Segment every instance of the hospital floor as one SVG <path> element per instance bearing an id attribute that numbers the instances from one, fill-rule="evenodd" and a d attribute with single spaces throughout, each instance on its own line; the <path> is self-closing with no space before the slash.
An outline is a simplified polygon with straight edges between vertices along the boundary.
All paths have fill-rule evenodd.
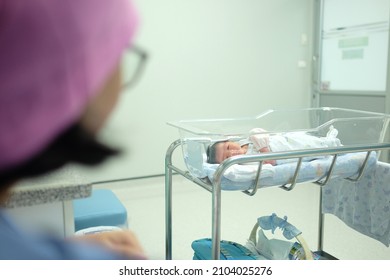
<path id="1" fill-rule="evenodd" d="M 288 221 L 302 231 L 302 235 L 311 249 L 316 250 L 318 241 L 318 218 L 319 186 L 312 184 L 298 184 L 293 191 L 284 191 L 278 188 L 269 188 L 261 189 L 252 197 L 236 191 L 223 191 L 222 196 L 221 239 L 234 241 L 244 245 L 258 217 L 275 213 L 282 217 L 287 215 Z M 150 259 L 165 260 L 165 180 L 162 176 L 149 178 L 107 183 L 94 185 L 95 188 L 107 188 L 112 190 L 127 208 L 129 226 L 136 234 Z M 191 246 L 192 241 L 200 238 L 211 237 L 211 193 L 198 186 L 181 176 L 177 175 L 173 177 L 172 258 L 178 260 L 187 260 L 192 259 L 193 253 Z M 324 246 L 325 251 L 334 255 L 340 259 L 383 259 L 390 260 L 390 249 L 377 241 L 367 237 L 347 227 L 335 217 L 326 215 Z M 269 238 L 285 238 L 277 231 L 276 235 L 268 234 Z"/>

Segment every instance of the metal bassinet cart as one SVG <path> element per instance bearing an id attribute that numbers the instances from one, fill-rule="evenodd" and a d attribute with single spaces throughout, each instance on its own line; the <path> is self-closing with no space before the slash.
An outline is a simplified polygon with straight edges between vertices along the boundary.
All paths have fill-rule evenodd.
<path id="1" fill-rule="evenodd" d="M 338 158 L 342 156 L 357 153 L 364 153 L 360 166 L 353 175 L 344 179 L 356 181 L 360 179 L 368 164 L 370 157 L 378 157 L 381 151 L 390 149 L 390 142 L 385 140 L 390 116 L 376 113 L 336 108 L 311 108 L 311 109 L 280 111 L 268 111 L 254 118 L 185 121 L 169 123 L 180 130 L 181 138 L 173 142 L 166 152 L 165 165 L 166 237 L 166 259 L 172 259 L 172 176 L 174 172 L 186 178 L 208 191 L 212 194 L 212 258 L 218 260 L 219 256 L 221 233 L 221 193 L 224 188 L 224 173 L 233 166 L 251 163 L 257 165 L 254 178 L 247 189 L 240 191 L 247 195 L 254 196 L 262 187 L 262 174 L 265 160 L 296 159 L 294 164 L 295 168 L 287 182 L 277 186 L 284 190 L 290 191 L 298 184 L 304 158 L 311 157 L 318 158 L 326 156 L 330 158 L 326 173 L 310 181 L 324 187 L 333 177 Z M 203 167 L 207 145 L 221 139 L 234 139 L 247 137 L 249 129 L 255 127 L 264 127 L 269 134 L 277 134 L 295 131 L 320 135 L 326 134 L 330 126 L 335 127 L 339 130 L 342 146 L 266 153 L 255 155 L 245 155 L 228 158 L 218 165 L 212 177 L 205 177 Z M 320 204 L 319 211 L 318 240 L 317 253 L 330 257 L 328 253 L 323 250 L 324 219 Z M 177 167 L 172 161 L 172 156 L 178 147 L 182 148 L 187 170 Z M 285 120 L 286 116 L 290 116 L 287 126 Z"/>

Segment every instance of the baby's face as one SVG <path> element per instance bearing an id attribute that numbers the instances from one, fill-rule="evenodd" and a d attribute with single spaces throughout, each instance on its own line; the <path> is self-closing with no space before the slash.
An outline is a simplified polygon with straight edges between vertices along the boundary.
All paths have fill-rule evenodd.
<path id="1" fill-rule="evenodd" d="M 216 158 L 215 158 L 217 163 L 220 163 L 226 159 L 236 155 L 241 155 L 246 153 L 246 150 L 239 145 L 238 143 L 232 142 L 226 141 L 228 142 L 223 142 L 216 144 L 215 150 Z"/>

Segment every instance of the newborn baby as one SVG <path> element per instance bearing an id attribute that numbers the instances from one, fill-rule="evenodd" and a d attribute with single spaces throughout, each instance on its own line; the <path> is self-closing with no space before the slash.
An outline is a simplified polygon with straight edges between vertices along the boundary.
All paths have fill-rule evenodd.
<path id="1" fill-rule="evenodd" d="M 249 138 L 238 142 L 228 141 L 230 140 L 216 142 L 210 145 L 207 151 L 207 163 L 221 163 L 226 159 L 238 155 L 250 155 L 271 152 L 279 152 L 295 150 L 332 147 L 341 146 L 340 140 L 336 138 L 338 133 L 335 128 L 331 127 L 326 137 L 318 137 L 301 132 L 293 132 L 277 135 L 267 135 L 265 130 L 258 128 L 251 130 Z M 275 160 L 267 160 L 263 162 L 273 165 L 277 165 Z M 311 160 L 314 158 L 306 158 L 306 160 Z"/>

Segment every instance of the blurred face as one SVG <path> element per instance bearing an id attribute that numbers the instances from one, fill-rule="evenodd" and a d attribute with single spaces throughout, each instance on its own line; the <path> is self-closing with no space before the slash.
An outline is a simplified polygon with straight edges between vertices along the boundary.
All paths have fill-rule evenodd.
<path id="1" fill-rule="evenodd" d="M 101 89 L 99 93 L 90 101 L 85 110 L 82 116 L 80 121 L 82 126 L 88 131 L 93 134 L 96 134 L 101 128 L 113 110 L 118 100 L 121 89 L 121 68 L 119 64 L 117 67 L 108 78 L 105 84 Z"/>
<path id="2" fill-rule="evenodd" d="M 236 155 L 241 155 L 246 153 L 246 148 L 240 146 L 238 143 L 228 141 L 226 142 L 217 143 L 215 147 L 215 152 L 216 156 L 215 158 L 217 163 L 220 163 L 226 159 Z"/>

